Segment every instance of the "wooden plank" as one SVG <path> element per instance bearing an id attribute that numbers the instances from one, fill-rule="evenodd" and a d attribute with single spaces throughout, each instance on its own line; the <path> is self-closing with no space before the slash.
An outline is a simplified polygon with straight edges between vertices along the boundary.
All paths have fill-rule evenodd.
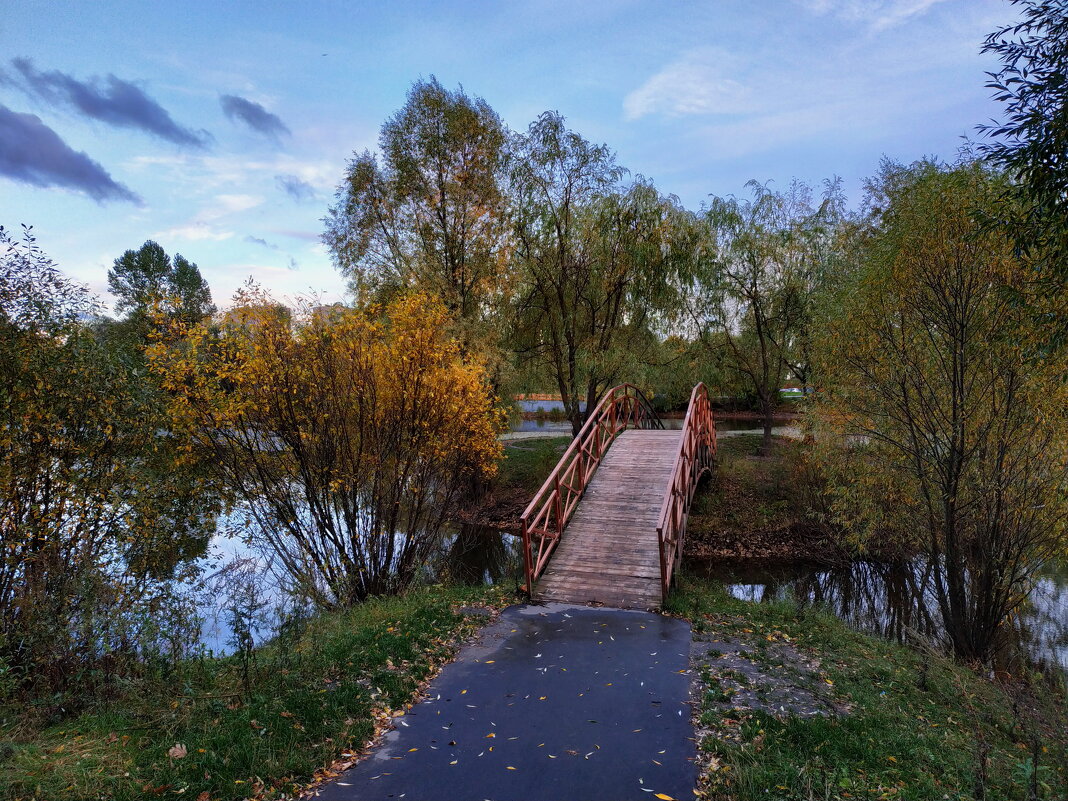
<path id="1" fill-rule="evenodd" d="M 661 603 L 659 545 L 655 529 L 665 493 L 669 490 L 680 437 L 679 431 L 629 430 L 620 434 L 606 453 L 572 516 L 561 541 L 536 588 L 536 597 L 580 603 L 595 603 L 632 608 L 653 608 Z"/>

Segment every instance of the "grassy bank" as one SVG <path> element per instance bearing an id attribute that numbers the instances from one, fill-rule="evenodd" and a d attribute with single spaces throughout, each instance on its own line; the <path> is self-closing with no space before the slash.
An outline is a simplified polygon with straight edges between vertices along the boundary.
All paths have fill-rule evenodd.
<path id="1" fill-rule="evenodd" d="M 200 801 L 256 797 L 277 798 L 295 792 L 316 773 L 347 753 L 359 751 L 385 720 L 412 700 L 423 683 L 454 653 L 458 643 L 487 621 L 477 607 L 499 607 L 512 601 L 502 589 L 430 587 L 399 598 L 377 599 L 352 610 L 320 616 L 255 652 L 246 693 L 242 661 L 237 657 L 194 660 L 118 689 L 113 697 L 94 702 L 76 717 L 62 719 L 60 714 L 17 705 L 4 710 L 0 732 L 0 797 L 49 800 L 130 799 L 179 796 Z"/>
<path id="2" fill-rule="evenodd" d="M 811 469 L 805 461 L 805 443 L 785 437 L 773 437 L 773 451 L 768 456 L 760 455 L 761 435 L 743 434 L 718 439 L 716 470 L 702 485 L 695 496 L 687 531 L 686 555 L 694 558 L 834 560 L 842 555 L 824 529 L 816 524 L 812 513 L 818 500 Z"/>
<path id="3" fill-rule="evenodd" d="M 990 681 L 941 656 L 857 634 L 833 616 L 787 604 L 753 604 L 734 599 L 716 584 L 683 575 L 668 603 L 669 611 L 692 620 L 696 638 L 709 641 L 710 654 L 699 661 L 703 686 L 699 702 L 704 791 L 714 799 L 1068 799 L 1068 725 L 1063 696 L 1040 684 L 1015 679 L 1011 683 Z"/>

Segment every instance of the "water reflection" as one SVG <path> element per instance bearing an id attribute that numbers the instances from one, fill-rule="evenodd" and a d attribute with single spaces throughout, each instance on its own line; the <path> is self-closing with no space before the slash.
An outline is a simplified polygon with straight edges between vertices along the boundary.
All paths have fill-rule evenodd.
<path id="1" fill-rule="evenodd" d="M 797 563 L 773 565 L 744 563 L 690 561 L 687 566 L 690 571 L 722 582 L 734 597 L 753 602 L 792 600 L 799 604 L 828 609 L 853 628 L 903 643 L 915 635 L 934 641 L 941 640 L 942 626 L 923 561 L 890 563 L 858 560 L 842 566 Z M 1027 602 L 1003 624 L 996 660 L 999 666 L 1011 669 L 1025 662 L 1044 671 L 1058 670 L 1068 676 L 1068 565 L 1051 565 L 1041 573 Z"/>
<path id="2" fill-rule="evenodd" d="M 493 528 L 468 524 L 464 524 L 456 534 L 446 540 L 441 556 L 431 568 L 437 580 L 471 585 L 508 583 L 514 581 L 518 584 L 522 582 L 520 575 L 522 569 L 521 538 Z"/>

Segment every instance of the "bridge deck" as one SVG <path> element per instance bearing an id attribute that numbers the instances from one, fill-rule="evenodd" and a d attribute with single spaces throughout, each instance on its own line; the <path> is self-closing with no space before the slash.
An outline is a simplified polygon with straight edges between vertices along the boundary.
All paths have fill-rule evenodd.
<path id="1" fill-rule="evenodd" d="M 663 501 L 671 481 L 681 435 L 677 430 L 650 430 L 632 429 L 621 433 L 609 449 L 589 484 L 536 588 L 536 599 L 581 603 L 598 602 L 612 607 L 641 609 L 658 607 L 662 601 L 659 548 L 656 528 Z"/>

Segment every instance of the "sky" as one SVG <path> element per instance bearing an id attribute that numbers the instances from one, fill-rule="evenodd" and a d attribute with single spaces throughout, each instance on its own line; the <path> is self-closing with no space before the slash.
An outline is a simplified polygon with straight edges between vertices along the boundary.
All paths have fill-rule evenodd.
<path id="1" fill-rule="evenodd" d="M 572 129 L 615 150 L 619 163 L 696 209 L 712 195 L 744 195 L 750 178 L 782 189 L 795 177 L 816 186 L 839 175 L 853 204 L 883 157 L 909 162 L 927 155 L 952 160 L 976 127 L 1001 113 L 985 83 L 997 60 L 978 51 L 986 34 L 1016 18 L 1008 0 L 464 0 L 425 2 L 130 0 L 7 0 L 6 24 L 0 28 L 0 226 L 33 225 L 39 244 L 63 270 L 107 301 L 107 270 L 120 254 L 150 239 L 198 264 L 220 307 L 250 278 L 283 300 L 309 294 L 328 302 L 344 298 L 345 284 L 318 237 L 351 154 L 376 147 L 380 124 L 403 105 L 411 82 L 434 75 L 443 85 L 485 98 L 512 130 L 524 130 L 542 110 L 560 111 Z"/>

